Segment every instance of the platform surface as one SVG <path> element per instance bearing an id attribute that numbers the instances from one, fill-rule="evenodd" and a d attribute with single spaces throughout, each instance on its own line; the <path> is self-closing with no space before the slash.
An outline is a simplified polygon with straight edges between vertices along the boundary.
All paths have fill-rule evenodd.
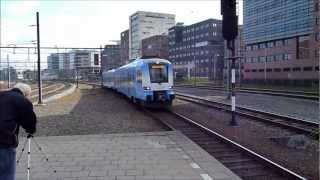
<path id="1" fill-rule="evenodd" d="M 88 135 L 62 136 L 35 137 L 35 141 L 42 147 L 42 151 L 50 160 L 46 163 L 44 155 L 39 150 L 34 142 L 31 145 L 31 180 L 120 180 L 221 180 L 235 180 L 240 178 L 235 175 L 214 158 L 178 131 L 169 131 L 167 132 L 157 132 L 118 134 Z M 27 155 L 25 151 L 20 162 L 17 166 L 16 179 L 21 180 L 27 179 Z M 19 146 L 17 149 L 17 159 L 25 140 L 26 139 L 21 137 Z"/>

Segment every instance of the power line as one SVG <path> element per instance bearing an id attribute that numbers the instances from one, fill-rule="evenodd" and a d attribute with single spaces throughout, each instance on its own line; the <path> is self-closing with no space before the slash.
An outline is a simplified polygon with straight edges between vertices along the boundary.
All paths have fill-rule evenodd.
<path id="1" fill-rule="evenodd" d="M 61 49 L 80 49 L 78 50 L 85 49 L 95 49 L 99 50 L 104 48 L 96 47 L 40 47 L 40 49 L 56 49 L 54 50 Z M 34 49 L 38 47 L 22 46 L 14 46 L 16 47 L 8 46 L 0 46 L 0 49 L 26 49 L 30 48 Z"/>

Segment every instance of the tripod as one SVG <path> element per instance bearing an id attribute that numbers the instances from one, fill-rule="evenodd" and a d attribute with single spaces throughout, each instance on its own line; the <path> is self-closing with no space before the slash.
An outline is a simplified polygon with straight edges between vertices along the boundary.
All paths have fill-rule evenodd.
<path id="1" fill-rule="evenodd" d="M 42 150 L 42 149 L 35 139 L 34 140 L 34 136 L 32 134 L 28 134 L 21 151 L 18 157 L 17 164 L 19 164 L 21 158 L 24 151 L 26 147 L 27 142 L 28 143 L 28 147 L 27 160 L 27 180 L 30 180 L 30 166 L 31 162 L 30 164 L 31 158 L 31 139 L 32 139 L 34 143 L 37 147 L 39 151 L 39 153 L 40 151 L 45 158 L 47 163 L 49 161 L 48 158 Z M 55 169 L 54 172 L 55 173 L 56 173 Z"/>

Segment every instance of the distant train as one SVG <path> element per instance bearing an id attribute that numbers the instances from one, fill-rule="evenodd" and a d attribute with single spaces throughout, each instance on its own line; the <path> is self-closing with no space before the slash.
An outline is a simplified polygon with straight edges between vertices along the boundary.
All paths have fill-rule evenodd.
<path id="1" fill-rule="evenodd" d="M 156 58 L 138 58 L 132 62 L 119 68 L 103 72 L 103 85 L 104 87 L 113 89 L 125 95 L 133 101 L 142 104 L 146 106 L 152 106 L 156 105 L 166 106 L 171 105 L 173 100 L 175 97 L 174 93 L 172 89 L 173 83 L 173 69 L 172 65 L 168 60 Z"/>

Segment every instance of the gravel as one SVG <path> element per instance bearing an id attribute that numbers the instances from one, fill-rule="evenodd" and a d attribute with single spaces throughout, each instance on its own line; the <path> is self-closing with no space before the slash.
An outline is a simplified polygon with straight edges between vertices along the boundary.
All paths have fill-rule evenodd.
<path id="1" fill-rule="evenodd" d="M 172 109 L 173 110 L 201 123 L 202 124 L 250 149 L 288 168 L 293 171 L 303 175 L 312 179 L 319 179 L 319 141 L 313 140 L 308 138 L 308 144 L 305 149 L 296 149 L 287 147 L 276 142 L 272 139 L 291 136 L 296 134 L 271 126 L 267 125 L 264 123 L 254 121 L 244 118 L 238 118 L 239 126 L 235 127 L 228 126 L 231 119 L 231 115 L 225 112 L 197 105 L 180 100 L 176 100 Z"/>
<path id="2" fill-rule="evenodd" d="M 239 105 L 262 110 L 270 112 L 279 113 L 277 114 L 287 115 L 298 118 L 312 121 L 319 122 L 319 102 L 312 100 L 300 99 L 285 97 L 258 94 L 240 93 L 236 93 L 236 103 Z M 227 93 L 223 91 L 214 90 L 210 90 L 191 88 L 184 88 L 180 87 L 174 89 L 178 90 L 178 92 L 190 94 L 203 97 L 207 97 L 213 100 L 217 100 L 223 102 L 230 103 L 230 101 L 226 99 Z"/>
<path id="3" fill-rule="evenodd" d="M 162 131 L 166 129 L 162 124 L 143 114 L 138 108 L 121 96 L 111 91 L 98 88 L 93 90 L 92 86 L 84 85 L 79 85 L 79 88 L 73 94 L 52 102 L 44 106 L 35 106 L 35 111 L 38 117 L 37 131 L 36 136 L 82 135 L 87 134 L 125 133 L 134 132 L 139 132 Z"/>

